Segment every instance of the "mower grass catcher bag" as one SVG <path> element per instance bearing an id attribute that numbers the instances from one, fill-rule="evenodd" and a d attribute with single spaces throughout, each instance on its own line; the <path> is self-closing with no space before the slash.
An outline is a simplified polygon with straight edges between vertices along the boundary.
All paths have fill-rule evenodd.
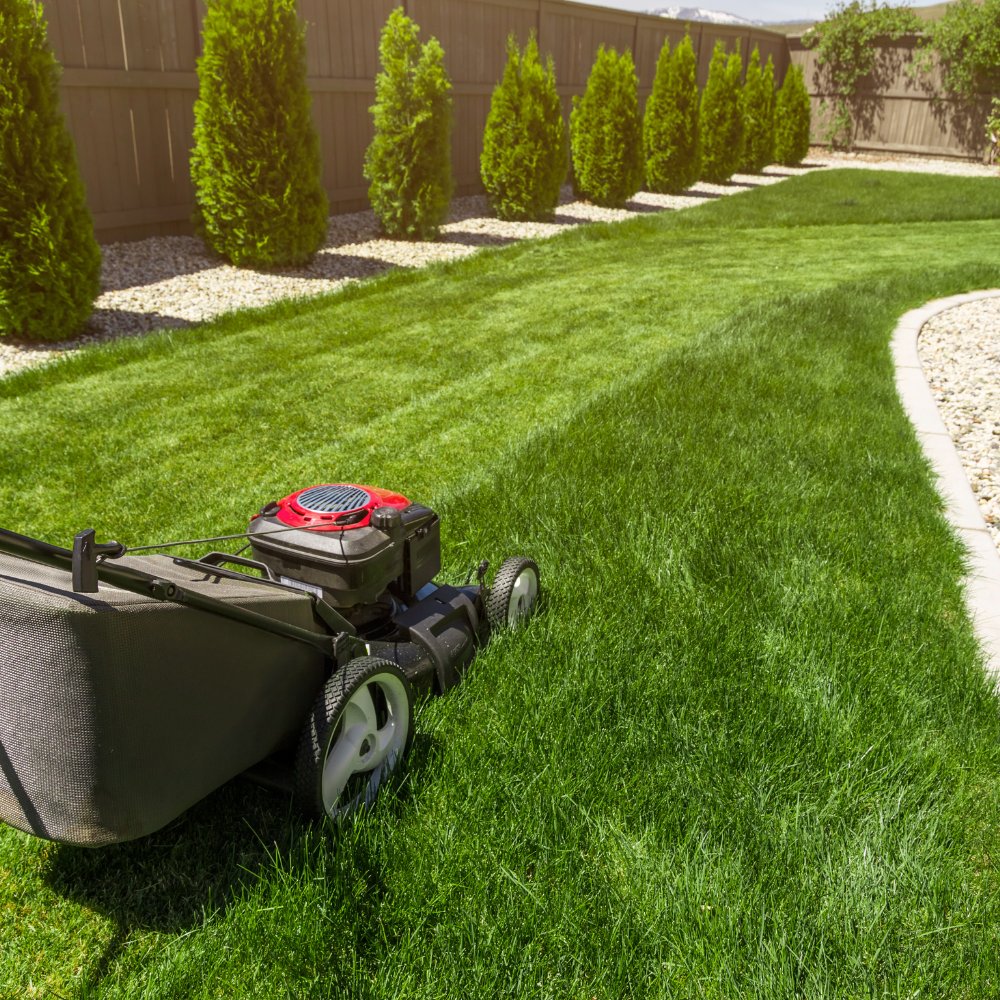
<path id="1" fill-rule="evenodd" d="M 82 845 L 98 845 L 135 838 L 159 829 L 217 787 L 271 753 L 288 733 L 297 731 L 324 679 L 323 656 L 313 648 L 210 613 L 101 584 L 98 594 L 74 593 L 69 573 L 0 552 L 0 820 L 36 836 Z M 243 578 L 162 556 L 124 558 L 120 562 L 186 588 L 316 631 L 309 595 L 251 578 Z"/>

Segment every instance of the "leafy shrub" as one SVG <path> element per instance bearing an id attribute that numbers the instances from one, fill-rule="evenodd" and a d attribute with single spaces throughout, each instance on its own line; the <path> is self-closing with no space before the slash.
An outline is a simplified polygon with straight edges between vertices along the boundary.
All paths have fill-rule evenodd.
<path id="1" fill-rule="evenodd" d="M 947 5 L 941 19 L 928 25 L 919 63 L 925 69 L 929 68 L 932 52 L 937 53 L 943 90 L 958 100 L 958 106 L 953 108 L 953 129 L 971 147 L 979 141 L 982 125 L 990 113 L 990 97 L 1000 93 L 1000 0 L 957 0 Z"/>
<path id="2" fill-rule="evenodd" d="M 743 105 L 745 130 L 743 156 L 739 168 L 741 172 L 757 174 L 774 159 L 774 67 L 770 55 L 765 66 L 760 66 L 759 50 L 755 46 L 748 66 L 743 94 Z"/>
<path id="3" fill-rule="evenodd" d="M 805 158 L 809 151 L 811 106 L 801 66 L 792 64 L 788 69 L 783 83 L 777 94 L 775 108 L 775 161 L 785 165 L 796 165 Z"/>
<path id="4" fill-rule="evenodd" d="M 297 17 L 295 0 L 209 0 L 203 24 L 203 52 L 198 61 L 199 94 L 195 104 L 194 144 L 190 166 L 196 201 L 195 223 L 209 247 L 235 264 L 266 267 L 304 263 L 319 248 L 325 237 L 329 205 L 322 184 L 318 137 L 311 116 L 311 98 L 307 88 L 304 30 Z"/>
<path id="5" fill-rule="evenodd" d="M 1000 98 L 994 97 L 991 102 L 991 109 L 986 121 L 985 129 L 987 141 L 989 145 L 991 156 L 995 156 L 998 145 L 1000 145 Z"/>
<path id="6" fill-rule="evenodd" d="M 947 5 L 941 18 L 926 27 L 927 47 L 936 51 L 940 60 L 943 86 L 946 91 L 969 100 L 985 94 L 1000 93 L 1000 0 L 956 0 Z"/>
<path id="7" fill-rule="evenodd" d="M 701 176 L 704 180 L 714 183 L 724 183 L 736 172 L 742 158 L 744 133 L 741 79 L 742 65 L 738 50 L 726 56 L 724 42 L 718 41 L 715 45 L 709 68 L 709 74 L 702 96 L 700 111 L 702 150 Z"/>
<path id="8" fill-rule="evenodd" d="M 584 96 L 574 97 L 571 118 L 571 141 L 575 191 L 579 196 L 601 206 L 620 207 L 641 187 L 643 176 L 641 122 L 638 109 L 637 82 L 632 55 L 627 50 L 620 55 L 612 48 L 601 46 L 589 76 Z"/>
<path id="9" fill-rule="evenodd" d="M 852 0 L 836 5 L 826 19 L 806 32 L 802 39 L 804 46 L 816 49 L 821 88 L 832 97 L 832 103 L 824 96 L 820 109 L 828 114 L 825 139 L 835 147 L 851 149 L 856 119 L 862 112 L 861 82 L 876 73 L 883 49 L 879 43 L 922 30 L 923 21 L 908 8 L 883 5 L 873 0 Z M 874 81 L 872 89 L 877 91 L 880 87 L 879 81 Z"/>
<path id="10" fill-rule="evenodd" d="M 398 8 L 390 14 L 380 37 L 380 57 L 382 68 L 376 79 L 376 101 L 371 109 L 376 133 L 365 155 L 364 176 L 370 181 L 369 200 L 385 231 L 392 236 L 413 239 L 434 238 L 446 216 L 453 188 L 451 164 L 451 130 L 452 122 L 451 85 L 444 66 L 444 52 L 435 37 L 420 46 L 417 25 Z"/>
<path id="11" fill-rule="evenodd" d="M 507 40 L 507 61 L 501 81 L 494 90 L 486 123 L 480 164 L 482 181 L 498 218 L 512 220 L 538 219 L 550 216 L 558 203 L 559 192 L 567 171 L 568 143 L 551 56 L 542 66 L 536 40 L 532 34 L 522 55 L 513 34 Z"/>
<path id="12" fill-rule="evenodd" d="M 99 290 L 101 258 L 78 169 L 74 147 L 59 108 L 58 65 L 47 40 L 41 7 L 30 0 L 0 0 L 0 237 L 0 333 L 38 340 L 60 340 L 77 332 L 88 319 Z"/>
<path id="13" fill-rule="evenodd" d="M 669 42 L 665 42 L 659 55 L 652 93 L 647 101 L 643 123 L 646 183 L 650 191 L 668 193 L 681 191 L 697 182 L 700 170 L 699 119 L 699 97 L 697 85 L 697 63 L 690 36 L 686 36 L 670 53 Z"/>

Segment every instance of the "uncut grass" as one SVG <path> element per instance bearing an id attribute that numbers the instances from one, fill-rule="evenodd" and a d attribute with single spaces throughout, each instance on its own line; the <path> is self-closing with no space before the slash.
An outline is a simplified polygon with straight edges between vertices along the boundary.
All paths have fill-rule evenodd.
<path id="1" fill-rule="evenodd" d="M 297 823 L 279 799 L 232 785 L 150 840 L 96 853 L 40 844 L 6 830 L 0 838 L 0 906 L 8 922 L 1 980 L 104 996 L 349 995 L 709 995 L 989 995 L 997 991 L 996 875 L 990 853 L 997 818 L 997 708 L 984 683 L 955 582 L 961 564 L 893 390 L 886 341 L 897 313 L 927 298 L 998 281 L 958 239 L 959 267 L 928 271 L 926 251 L 947 237 L 916 225 L 897 249 L 870 233 L 852 233 L 831 274 L 835 232 L 812 231 L 787 257 L 801 261 L 776 298 L 760 247 L 781 248 L 781 234 L 756 233 L 747 262 L 721 230 L 696 275 L 670 227 L 657 221 L 571 243 L 581 272 L 541 251 L 499 257 L 446 273 L 493 308 L 482 320 L 530 345 L 480 366 L 463 362 L 491 345 L 426 336 L 464 403 L 452 409 L 447 391 L 429 404 L 372 386 L 334 440 L 259 458 L 261 474 L 291 488 L 305 471 L 349 468 L 386 485 L 424 484 L 444 514 L 449 567 L 523 548 L 542 561 L 547 609 L 526 633 L 493 644 L 457 691 L 421 709 L 418 740 L 400 793 L 336 838 Z M 396 283 L 342 302 L 346 332 L 323 334 L 326 306 L 304 313 L 315 359 L 260 403 L 253 383 L 233 384 L 253 350 L 287 335 L 295 317 L 281 312 L 269 327 L 145 348 L 117 372 L 67 368 L 61 393 L 31 382 L 3 417 L 7 442 L 27 442 L 67 391 L 82 426 L 103 417 L 113 447 L 120 445 L 146 369 L 172 403 L 218 386 L 231 390 L 223 418 L 286 421 L 295 444 L 296 391 L 342 401 L 331 345 L 377 353 L 383 386 L 399 387 L 414 363 L 374 344 L 364 307 L 402 324 L 404 290 L 421 322 L 431 304 L 418 296 L 441 275 Z M 602 324 L 554 369 L 533 369 L 581 324 L 562 325 L 556 309 L 536 328 L 504 290 L 520 280 L 536 304 L 573 281 L 577 316 L 602 315 Z M 207 467 L 248 501 L 246 464 L 255 458 L 229 433 L 192 439 Z M 79 494 L 57 493 L 69 508 L 102 487 L 83 459 L 95 441 L 86 436 L 20 474 L 42 480 L 67 460 L 78 472 Z M 149 529 L 186 527 L 187 503 L 152 494 Z M 78 509 L 30 514 L 11 526 L 79 527 Z M 197 494 L 213 525 L 226 528 L 225 489 Z M 995 256 L 995 225 L 962 226 L 965 240 Z M 158 462 L 158 423 L 131 427 Z M 380 420 L 381 443 L 348 427 Z M 140 508 L 109 506 L 103 517 L 142 518 Z M 142 478 L 110 491 L 124 506 Z M 586 269 L 606 268 L 598 297 Z M 695 287 L 711 268 L 712 296 Z"/>

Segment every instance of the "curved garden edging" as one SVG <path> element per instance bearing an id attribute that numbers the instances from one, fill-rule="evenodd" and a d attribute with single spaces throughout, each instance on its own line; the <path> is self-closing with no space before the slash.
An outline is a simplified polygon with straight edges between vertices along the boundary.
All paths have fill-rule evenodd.
<path id="1" fill-rule="evenodd" d="M 946 506 L 946 515 L 968 551 L 968 561 L 965 583 L 966 604 L 983 651 L 986 671 L 1000 688 L 1000 555 L 986 525 L 959 455 L 939 413 L 937 404 L 927 383 L 918 352 L 920 330 L 931 317 L 963 304 L 985 298 L 1000 296 L 1000 290 L 990 290 L 937 299 L 903 315 L 895 328 L 891 345 L 895 365 L 897 390 L 923 449 L 937 476 L 937 488 Z"/>

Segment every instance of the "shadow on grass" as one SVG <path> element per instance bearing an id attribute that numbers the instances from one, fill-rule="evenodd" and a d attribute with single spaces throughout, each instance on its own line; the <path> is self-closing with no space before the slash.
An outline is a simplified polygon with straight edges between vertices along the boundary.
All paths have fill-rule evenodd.
<path id="1" fill-rule="evenodd" d="M 497 247 L 508 246 L 518 242 L 518 238 L 510 236 L 504 236 L 496 234 L 452 230 L 442 234 L 441 242 L 458 244 L 473 247 Z"/>
<path id="2" fill-rule="evenodd" d="M 95 849 L 54 843 L 44 879 L 50 888 L 65 899 L 99 912 L 115 925 L 111 938 L 84 978 L 84 994 L 100 984 L 126 949 L 133 932 L 148 931 L 181 935 L 224 915 L 231 904 L 253 893 L 256 886 L 277 873 L 278 879 L 312 879 L 311 869 L 328 856 L 366 886 L 364 896 L 376 910 L 386 890 L 382 862 L 364 836 L 339 835 L 336 829 L 304 817 L 286 794 L 268 790 L 241 777 L 229 782 L 160 831 L 138 840 Z M 385 789 L 374 807 L 393 816 L 406 811 L 411 800 L 411 778 L 435 764 L 439 741 L 426 734 L 416 734 L 402 777 Z M 362 905 L 355 913 L 360 941 L 372 916 Z"/>
<path id="3" fill-rule="evenodd" d="M 54 846 L 45 880 L 61 896 L 101 912 L 127 931 L 143 929 L 178 933 L 201 923 L 206 913 L 223 912 L 232 898 L 257 879 L 275 849 L 287 850 L 305 827 L 285 797 L 238 778 L 214 792 L 162 830 L 137 840 L 94 849 L 62 844 Z"/>

